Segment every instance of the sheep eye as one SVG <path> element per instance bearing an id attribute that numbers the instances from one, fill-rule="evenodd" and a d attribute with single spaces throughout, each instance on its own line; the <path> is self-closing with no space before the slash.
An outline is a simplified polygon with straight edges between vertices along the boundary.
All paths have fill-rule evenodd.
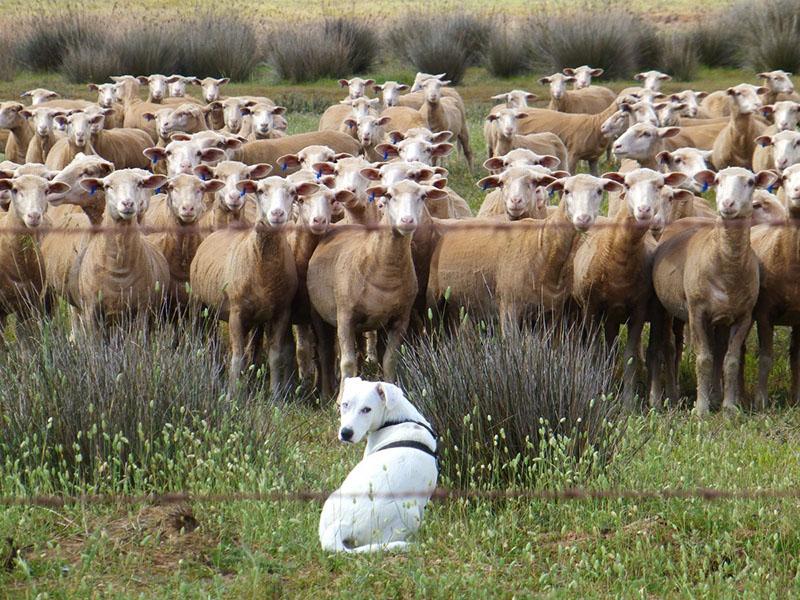
<path id="1" fill-rule="evenodd" d="M 755 185 L 755 181 L 751 179 L 752 180 L 748 180 L 747 185 L 749 186 L 753 186 Z"/>
<path id="2" fill-rule="evenodd" d="M 681 158 L 677 158 L 675 159 L 674 160 L 675 164 L 680 164 L 682 163 L 682 159 Z"/>
<path id="3" fill-rule="evenodd" d="M 363 414 L 367 414 L 373 410 L 369 407 L 363 407 L 360 412 Z"/>
<path id="4" fill-rule="evenodd" d="M 173 151 L 169 150 L 165 152 L 167 156 L 172 156 L 172 152 Z"/>

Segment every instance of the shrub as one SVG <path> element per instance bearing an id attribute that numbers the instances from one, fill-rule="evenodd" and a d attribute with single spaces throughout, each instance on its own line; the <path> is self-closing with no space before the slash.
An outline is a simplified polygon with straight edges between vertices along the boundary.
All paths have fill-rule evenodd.
<path id="1" fill-rule="evenodd" d="M 6 32 L 0 32 L 0 80 L 7 81 L 13 80 L 17 72 L 17 64 L 15 58 L 15 45 L 11 34 Z"/>
<path id="2" fill-rule="evenodd" d="M 699 59 L 692 34 L 674 33 L 662 36 L 660 45 L 659 68 L 672 76 L 676 81 L 688 81 L 694 79 L 699 63 Z"/>
<path id="3" fill-rule="evenodd" d="M 377 38 L 368 26 L 349 19 L 332 19 L 319 23 L 305 23 L 287 27 L 282 27 L 273 31 L 266 51 L 270 62 L 279 78 L 297 82 L 311 81 L 323 78 L 338 78 L 345 77 L 368 70 L 377 58 L 378 47 Z"/>
<path id="4" fill-rule="evenodd" d="M 495 77 L 508 78 L 524 73 L 530 69 L 530 59 L 528 53 L 528 48 L 519 29 L 510 29 L 505 22 L 495 27 L 489 39 L 485 53 L 487 70 Z"/>
<path id="5" fill-rule="evenodd" d="M 229 451 L 225 460 L 234 462 L 274 441 L 273 411 L 264 377 L 256 376 L 252 386 L 243 386 L 226 399 L 225 364 L 216 343 L 210 342 L 187 323 L 180 324 L 181 336 L 175 336 L 173 327 L 161 325 L 149 332 L 137 320 L 105 339 L 91 336 L 77 344 L 70 342 L 68 328 L 46 318 L 33 326 L 30 334 L 0 348 L 4 367 L 0 373 L 0 471 L 15 471 L 27 486 L 45 482 L 59 492 L 80 493 L 79 483 L 117 491 L 133 483 L 175 490 L 209 476 L 222 482 L 227 474 L 202 468 L 204 458 L 224 446 Z"/>
<path id="6" fill-rule="evenodd" d="M 120 58 L 113 48 L 105 45 L 99 47 L 95 46 L 81 46 L 69 48 L 64 55 L 61 66 L 61 72 L 67 80 L 74 83 L 97 82 L 106 81 L 111 75 L 119 75 L 122 71 Z"/>
<path id="7" fill-rule="evenodd" d="M 720 17 L 720 21 L 725 24 L 725 31 L 741 47 L 743 62 L 755 70 L 766 70 L 781 69 L 792 72 L 797 71 L 800 66 L 800 45 L 796 44 L 800 33 L 800 4 L 795 0 L 763 0 L 759 2 L 740 2 L 732 6 Z"/>
<path id="8" fill-rule="evenodd" d="M 418 71 L 436 74 L 445 73 L 448 80 L 455 84 L 460 83 L 468 67 L 479 62 L 491 35 L 491 26 L 489 22 L 470 15 L 446 14 L 434 15 L 417 13 L 394 22 L 388 28 L 388 45 L 399 52 L 401 57 L 411 63 Z"/>
<path id="9" fill-rule="evenodd" d="M 653 59 L 653 39 L 652 28 L 639 17 L 617 8 L 568 12 L 557 14 L 544 14 L 529 20 L 527 37 L 530 41 L 532 55 L 538 67 L 549 73 L 559 71 L 566 67 L 573 67 L 585 64 L 605 69 L 605 77 L 611 79 L 628 78 L 641 67 L 648 66 Z"/>
<path id="10" fill-rule="evenodd" d="M 120 72 L 135 75 L 147 75 L 158 73 L 169 75 L 177 71 L 179 55 L 178 37 L 175 31 L 157 24 L 152 24 L 145 27 L 135 27 L 127 28 L 119 34 L 113 42 L 113 48 L 120 64 Z"/>
<path id="11" fill-rule="evenodd" d="M 442 473 L 449 484 L 458 486 L 528 484 L 541 473 L 540 467 L 557 452 L 564 465 L 583 470 L 606 464 L 613 455 L 622 430 L 612 426 L 622 414 L 620 404 L 604 395 L 616 393 L 613 355 L 593 339 L 584 340 L 580 331 L 559 324 L 545 329 L 514 331 L 501 336 L 494 325 L 481 326 L 466 320 L 455 335 L 442 335 L 423 339 L 403 348 L 399 368 L 401 382 L 411 398 L 442 435 Z"/>
<path id="12" fill-rule="evenodd" d="M 103 28 L 98 27 L 97 19 L 83 12 L 71 10 L 65 10 L 51 16 L 39 15 L 21 27 L 21 38 L 16 48 L 16 60 L 26 68 L 33 71 L 55 71 L 60 68 L 64 57 L 71 48 L 102 48 L 104 44 Z"/>
<path id="13" fill-rule="evenodd" d="M 708 67 L 737 67 L 741 66 L 740 48 L 735 37 L 731 35 L 729 27 L 724 21 L 715 20 L 708 24 L 699 26 L 691 32 L 698 55 L 699 62 Z"/>

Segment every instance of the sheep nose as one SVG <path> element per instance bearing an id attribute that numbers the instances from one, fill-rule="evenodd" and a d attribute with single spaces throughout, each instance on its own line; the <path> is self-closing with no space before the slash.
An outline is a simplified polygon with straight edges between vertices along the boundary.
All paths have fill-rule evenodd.
<path id="1" fill-rule="evenodd" d="M 348 427 L 345 427 L 340 430 L 339 435 L 340 439 L 343 441 L 350 441 L 352 438 L 354 433 L 352 429 Z"/>
<path id="2" fill-rule="evenodd" d="M 28 215 L 28 219 L 33 223 L 38 223 L 41 219 L 41 213 L 37 212 L 29 212 Z"/>
<path id="3" fill-rule="evenodd" d="M 588 213 L 583 213 L 575 216 L 575 224 L 582 226 L 588 226 L 591 222 L 591 217 Z"/>
<path id="4" fill-rule="evenodd" d="M 513 197 L 510 199 L 510 203 L 514 206 L 519 206 L 523 204 L 523 198 L 521 197 Z"/>
<path id="5" fill-rule="evenodd" d="M 314 216 L 312 220 L 312 224 L 317 225 L 321 225 L 325 224 L 327 221 L 326 217 L 320 216 Z"/>
<path id="6" fill-rule="evenodd" d="M 133 209 L 134 205 L 133 201 L 129 199 L 127 199 L 121 201 L 121 206 L 123 210 L 129 210 Z"/>
<path id="7" fill-rule="evenodd" d="M 410 216 L 404 216 L 400 218 L 400 223 L 405 225 L 409 225 L 414 223 L 414 217 Z"/>
<path id="8" fill-rule="evenodd" d="M 280 219 L 284 217 L 285 217 L 285 210 L 280 208 L 275 208 L 277 209 L 272 209 L 270 212 L 270 216 L 275 219 Z"/>
<path id="9" fill-rule="evenodd" d="M 723 207 L 727 209 L 735 207 L 734 206 L 734 201 L 731 199 L 727 199 L 722 202 Z"/>
<path id="10" fill-rule="evenodd" d="M 622 151 L 622 145 L 618 143 L 615 143 L 613 146 L 612 150 L 615 154 Z"/>
<path id="11" fill-rule="evenodd" d="M 784 170 L 788 165 L 788 160 L 784 159 L 780 159 L 777 161 L 777 165 L 780 170 Z"/>

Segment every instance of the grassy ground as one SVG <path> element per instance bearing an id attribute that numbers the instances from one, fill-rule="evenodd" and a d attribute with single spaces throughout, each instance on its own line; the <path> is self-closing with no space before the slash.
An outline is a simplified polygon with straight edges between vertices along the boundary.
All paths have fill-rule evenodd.
<path id="1" fill-rule="evenodd" d="M 800 502 L 794 501 L 611 500 L 570 502 L 435 502 L 428 512 L 416 547 L 406 556 L 329 557 L 319 550 L 316 530 L 320 506 L 316 502 L 252 503 L 196 503 L 176 516 L 174 506 L 74 506 L 62 509 L 12 507 L 0 509 L 0 544 L 8 537 L 10 546 L 0 546 L 0 598 L 78 598 L 99 597 L 196 598 L 343 597 L 500 598 L 525 597 L 791 597 L 800 593 L 798 569 Z M 789 409 L 766 414 L 729 417 L 718 415 L 699 423 L 684 412 L 631 418 L 621 451 L 606 470 L 581 479 L 569 466 L 554 463 L 538 486 L 549 489 L 573 485 L 607 488 L 659 489 L 664 487 L 775 488 L 795 486 L 800 474 L 800 411 Z M 316 409 L 292 406 L 276 417 L 282 449 L 280 460 L 265 447 L 234 461 L 223 445 L 206 447 L 201 460 L 190 442 L 170 440 L 177 458 L 164 461 L 166 473 L 193 473 L 191 489 L 197 492 L 328 490 L 335 488 L 358 458 L 360 449 L 344 447 L 335 440 L 336 414 L 331 408 Z M 333 81 L 302 86 L 230 85 L 227 94 L 264 93 L 289 106 L 291 131 L 314 130 L 321 109 L 343 95 Z M 530 78 L 502 81 L 489 78 L 483 70 L 472 70 L 461 90 L 469 106 L 471 134 L 479 165 L 485 157 L 481 121 L 492 94 L 518 87 L 546 95 Z M 21 447 L 0 455 L 0 496 L 48 491 L 16 463 L 37 449 Z M 91 97 L 89 92 L 53 77 L 26 75 L 11 83 L 0 83 L 0 98 L 13 98 L 30 87 L 49 87 L 71 96 Z M 666 89 L 719 89 L 754 76 L 744 71 L 704 71 L 697 82 L 670 83 Z M 476 207 L 481 195 L 460 158 L 450 163 L 452 186 Z M 787 368 L 784 359 L 778 364 L 772 393 L 777 400 L 786 395 Z M 155 492 L 184 488 L 175 475 L 164 475 Z M 387 68 L 375 78 L 409 80 L 412 74 Z M 684 388 L 691 389 L 691 358 L 688 353 L 682 369 Z M 11 546 L 21 549 L 20 560 L 3 565 Z M 154 491 L 153 487 L 132 483 L 130 493 Z M 781 336 L 775 352 L 786 355 L 786 336 Z M 754 355 L 748 354 L 748 380 L 752 382 Z M 617 90 L 633 82 L 611 82 Z"/>

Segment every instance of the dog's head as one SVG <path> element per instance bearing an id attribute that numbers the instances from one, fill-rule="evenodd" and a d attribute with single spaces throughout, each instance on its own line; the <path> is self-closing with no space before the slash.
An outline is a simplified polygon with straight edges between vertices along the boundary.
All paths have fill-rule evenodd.
<path id="1" fill-rule="evenodd" d="M 386 383 L 365 381 L 358 377 L 345 378 L 340 394 L 339 402 L 340 406 L 340 420 L 339 439 L 344 442 L 351 443 L 358 443 L 367 435 L 381 427 L 386 419 L 386 415 L 391 412 L 395 401 L 395 397 L 398 393 L 402 398 L 402 392 L 394 385 Z"/>

